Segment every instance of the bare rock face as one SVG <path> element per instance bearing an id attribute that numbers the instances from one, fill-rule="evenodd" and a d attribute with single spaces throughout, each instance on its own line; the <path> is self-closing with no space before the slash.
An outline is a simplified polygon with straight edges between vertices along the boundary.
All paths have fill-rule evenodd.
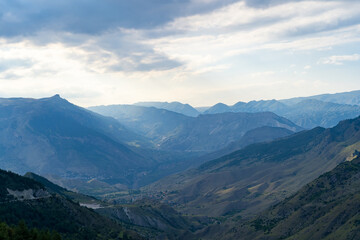
<path id="1" fill-rule="evenodd" d="M 19 200 L 31 200 L 43 198 L 49 197 L 51 196 L 46 190 L 40 189 L 29 189 L 20 191 L 16 190 L 12 190 L 8 188 L 7 189 L 8 193 L 16 199 Z"/>

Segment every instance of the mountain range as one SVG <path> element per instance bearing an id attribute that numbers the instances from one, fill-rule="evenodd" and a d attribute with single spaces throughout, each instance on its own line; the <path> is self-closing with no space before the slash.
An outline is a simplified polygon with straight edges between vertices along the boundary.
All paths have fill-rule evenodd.
<path id="1" fill-rule="evenodd" d="M 232 106 L 218 104 L 199 115 L 190 105 L 178 103 L 145 102 L 132 105 L 116 105 L 81 108 L 56 95 L 50 98 L 36 99 L 16 98 L 0 99 L 0 168 L 23 174 L 27 172 L 24 177 L 0 169 L 0 220 L 10 225 L 18 223 L 21 218 L 28 227 L 40 229 L 31 232 L 54 230 L 66 239 L 257 239 L 356 239 L 359 234 L 358 204 L 360 167 L 360 121 L 357 97 L 360 91 L 336 95 L 322 95 L 298 99 L 240 102 Z M 12 228 L 0 223 L 0 230 Z M 18 228 L 25 228 L 21 223 Z"/>
<path id="2" fill-rule="evenodd" d="M 272 112 L 280 116 L 285 117 L 303 128 L 310 129 L 319 126 L 327 128 L 335 126 L 338 122 L 342 120 L 354 118 L 360 115 L 360 91 L 356 91 L 332 94 L 325 94 L 306 97 L 301 97 L 279 100 L 265 100 L 245 102 L 239 102 L 231 106 L 223 103 L 218 103 L 209 107 L 192 107 L 191 105 L 178 102 L 140 102 L 132 105 L 128 105 L 128 111 L 130 106 L 154 107 L 158 109 L 163 109 L 192 117 L 196 117 L 202 114 L 212 114 L 230 112 Z M 108 106 L 107 110 L 104 109 L 105 106 L 90 107 L 89 109 L 93 111 L 115 116 L 117 114 L 110 114 L 111 110 L 116 111 L 120 111 L 113 109 L 116 105 Z M 136 110 L 131 110 L 132 114 Z M 131 114 L 126 117 L 131 117 Z"/>
<path id="3" fill-rule="evenodd" d="M 360 90 L 356 90 L 356 91 L 345 92 L 332 94 L 322 94 L 313 96 L 305 97 L 300 97 L 281 100 L 280 101 L 287 104 L 291 105 L 299 102 L 303 100 L 310 99 L 320 100 L 320 101 L 336 103 L 340 104 L 355 105 L 360 105 Z"/>
<path id="4" fill-rule="evenodd" d="M 303 99 L 299 101 L 281 101 L 273 100 L 263 101 L 252 101 L 247 103 L 243 102 L 239 102 L 232 106 L 230 106 L 220 103 L 215 105 L 204 112 L 204 114 L 210 114 L 228 112 L 261 112 L 268 111 L 273 112 L 290 120 L 303 128 L 310 129 L 319 126 L 328 128 L 336 125 L 339 121 L 356 117 L 360 114 L 360 106 L 356 105 L 338 104 L 340 103 L 326 102 L 310 98 L 308 99 Z M 288 105 L 287 103 L 293 103 L 292 105 Z"/>
<path id="5" fill-rule="evenodd" d="M 155 145 L 160 149 L 170 151 L 180 151 L 205 153 L 222 149 L 231 143 L 239 140 L 249 131 L 263 126 L 285 128 L 295 133 L 303 129 L 290 121 L 271 112 L 251 113 L 234 113 L 206 114 L 195 117 L 191 117 L 162 109 L 158 109 L 153 107 L 144 107 L 129 105 L 111 105 L 107 106 L 90 107 L 89 109 L 103 115 L 113 117 L 129 129 L 152 140 Z"/>
<path id="6" fill-rule="evenodd" d="M 172 164 L 186 157 L 186 153 L 182 154 L 171 154 L 154 150 L 154 146 L 148 139 L 129 130 L 114 119 L 100 115 L 72 104 L 56 95 L 50 98 L 36 99 L 25 99 L 21 98 L 7 99 L 0 99 L 0 168 L 13 171 L 22 174 L 29 171 L 44 175 L 52 175 L 68 179 L 76 178 L 88 181 L 94 178 L 101 180 L 119 183 L 131 186 L 144 179 L 144 183 L 171 173 L 178 168 L 172 169 L 167 172 L 150 173 L 162 164 Z M 149 178 L 146 173 L 150 174 Z"/>
<path id="7" fill-rule="evenodd" d="M 188 116 L 192 117 L 196 117 L 201 113 L 189 104 L 185 104 L 178 102 L 139 102 L 134 104 L 132 104 L 136 106 L 153 107 L 160 109 L 163 109 L 182 114 Z"/>

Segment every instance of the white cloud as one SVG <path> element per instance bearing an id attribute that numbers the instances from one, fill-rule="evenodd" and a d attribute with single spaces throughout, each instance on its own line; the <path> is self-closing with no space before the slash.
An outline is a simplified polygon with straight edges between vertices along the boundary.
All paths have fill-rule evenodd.
<path id="1" fill-rule="evenodd" d="M 29 91 L 32 97 L 47 96 L 58 92 L 65 97 L 69 97 L 77 103 L 85 106 L 98 104 L 125 103 L 150 100 L 185 100 L 191 103 L 191 98 L 196 99 L 195 103 L 203 104 L 207 101 L 220 101 L 221 95 L 231 92 L 227 97 L 227 102 L 243 93 L 247 100 L 264 97 L 264 98 L 287 97 L 294 93 L 294 84 L 302 76 L 301 65 L 307 71 L 313 63 L 310 58 L 319 51 L 330 51 L 334 48 L 360 42 L 360 25 L 357 19 L 360 14 L 360 3 L 356 1 L 296 1 L 264 8 L 253 8 L 240 1 L 209 13 L 178 18 L 170 23 L 155 29 L 133 29 L 115 28 L 97 35 L 76 34 L 67 32 L 40 32 L 37 36 L 3 40 L 0 39 L 0 56 L 4 59 L 29 59 L 33 65 L 5 69 L 0 75 L 0 85 L 1 93 L 14 96 L 22 96 Z M 329 64 L 340 64 L 360 56 L 356 55 L 333 56 L 322 60 Z M 309 73 L 301 91 L 295 93 L 307 95 L 312 83 Z M 192 0 L 194 4 L 221 2 L 218 0 Z M 263 89 L 257 96 L 251 95 L 257 89 Z M 316 89 L 317 93 L 326 88 L 325 84 Z M 308 54 L 304 62 L 299 58 L 303 54 Z M 290 67 L 292 71 L 280 72 Z M 206 97 L 216 98 L 218 100 L 210 100 Z M 270 54 L 271 60 L 265 58 Z M 300 73 L 293 74 L 294 69 Z M 79 94 L 84 91 L 90 94 Z"/>
<path id="2" fill-rule="evenodd" d="M 281 51 L 285 50 L 296 51 L 328 49 L 337 45 L 360 41 L 360 25 L 347 26 L 344 22 L 357 18 L 360 14 L 360 3 L 334 1 L 328 2 L 320 1 L 302 1 L 278 5 L 267 8 L 253 8 L 248 6 L 243 2 L 239 2 L 207 14 L 191 16 L 177 19 L 163 28 L 156 31 L 165 32 L 171 30 L 179 33 L 160 38 L 152 39 L 145 39 L 144 42 L 155 49 L 155 51 L 170 58 L 186 64 L 191 69 L 195 69 L 200 66 L 211 65 L 230 57 L 263 50 Z"/>
<path id="3" fill-rule="evenodd" d="M 351 61 L 356 61 L 360 60 L 360 55 L 358 54 L 352 54 L 354 55 L 349 55 L 333 56 L 329 56 L 331 57 L 321 59 L 318 63 L 323 64 L 344 65 L 344 62 Z"/>
<path id="4" fill-rule="evenodd" d="M 270 76 L 275 74 L 275 72 L 273 71 L 268 71 L 264 72 L 258 72 L 250 74 L 250 77 L 253 78 L 265 77 Z"/>

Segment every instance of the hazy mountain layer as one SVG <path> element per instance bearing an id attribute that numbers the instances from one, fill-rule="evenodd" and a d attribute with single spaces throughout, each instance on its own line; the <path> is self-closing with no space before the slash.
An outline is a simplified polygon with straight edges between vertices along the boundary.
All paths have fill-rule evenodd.
<path id="1" fill-rule="evenodd" d="M 143 107 L 128 105 L 113 105 L 111 106 L 102 106 L 90 108 L 90 109 L 106 116 L 110 116 L 116 118 L 121 123 L 130 129 L 151 139 L 159 148 L 164 150 L 202 152 L 209 152 L 218 150 L 223 148 L 234 141 L 238 141 L 250 130 L 264 126 L 285 128 L 291 131 L 298 131 L 302 129 L 286 119 L 269 112 L 263 113 L 230 113 L 201 115 L 195 118 L 161 109 Z"/>
<path id="2" fill-rule="evenodd" d="M 290 105 L 295 104 L 307 99 L 313 99 L 322 101 L 342 104 L 355 105 L 360 105 L 360 90 L 356 90 L 356 91 L 347 92 L 331 94 L 324 94 L 306 97 L 301 97 L 282 100 L 279 101 Z"/>
<path id="3" fill-rule="evenodd" d="M 278 101 L 274 100 L 264 101 L 252 101 L 247 103 L 239 102 L 232 106 L 228 106 L 220 103 L 215 105 L 204 112 L 204 114 L 209 114 L 229 112 L 261 112 L 268 111 L 273 112 L 290 120 L 300 126 L 309 129 L 319 126 L 324 127 L 334 127 L 339 121 L 354 118 L 360 115 L 360 106 L 357 106 L 319 101 L 321 100 L 310 99 L 303 99 L 300 101 L 293 101 L 293 104 L 289 105 L 285 104 L 288 101 Z"/>
<path id="4" fill-rule="evenodd" d="M 175 112 L 180 113 L 187 116 L 196 117 L 200 114 L 197 110 L 190 105 L 189 104 L 185 104 L 178 102 L 140 102 L 133 104 L 137 106 L 151 107 L 155 107 L 161 109 L 163 109 Z"/>

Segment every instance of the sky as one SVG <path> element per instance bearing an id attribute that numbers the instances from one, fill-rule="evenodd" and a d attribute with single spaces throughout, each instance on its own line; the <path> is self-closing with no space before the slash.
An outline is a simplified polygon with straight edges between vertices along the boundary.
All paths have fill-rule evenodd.
<path id="1" fill-rule="evenodd" d="M 321 1 L 252 0 L 243 1 L 229 0 L 46 0 L 0 0 L 0 97 L 24 97 L 41 98 L 58 94 L 72 102 L 84 107 L 97 105 L 118 104 L 129 104 L 141 101 L 178 101 L 196 106 L 208 106 L 221 102 L 231 105 L 239 101 L 267 99 L 280 99 L 326 93 L 342 92 L 360 89 L 360 0 Z"/>

